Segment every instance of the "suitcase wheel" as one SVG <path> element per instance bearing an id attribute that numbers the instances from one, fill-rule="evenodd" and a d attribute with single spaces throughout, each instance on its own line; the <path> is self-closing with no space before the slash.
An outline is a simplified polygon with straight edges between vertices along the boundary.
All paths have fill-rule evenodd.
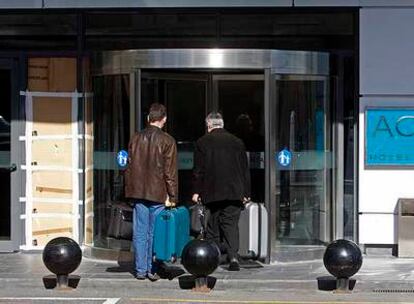
<path id="1" fill-rule="evenodd" d="M 257 258 L 258 256 L 255 251 L 251 250 L 249 250 L 248 253 L 248 257 L 251 258 Z"/>
<path id="2" fill-rule="evenodd" d="M 177 259 L 175 255 L 171 256 L 171 263 L 175 263 Z"/>
<path id="3" fill-rule="evenodd" d="M 156 262 L 157 261 L 156 256 L 157 255 L 153 255 L 152 260 L 154 262 Z"/>

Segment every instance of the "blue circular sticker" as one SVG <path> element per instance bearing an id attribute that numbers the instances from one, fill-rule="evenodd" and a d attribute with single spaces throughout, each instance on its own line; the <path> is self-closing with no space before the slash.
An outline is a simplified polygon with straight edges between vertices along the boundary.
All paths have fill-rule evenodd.
<path id="1" fill-rule="evenodd" d="M 120 150 L 117 154 L 117 162 L 120 167 L 125 167 L 127 165 L 128 161 L 128 152 L 124 150 Z"/>
<path id="2" fill-rule="evenodd" d="M 292 154 L 289 150 L 285 148 L 286 149 L 284 149 L 278 153 L 277 158 L 278 161 L 280 165 L 285 167 L 290 165 L 292 158 Z"/>

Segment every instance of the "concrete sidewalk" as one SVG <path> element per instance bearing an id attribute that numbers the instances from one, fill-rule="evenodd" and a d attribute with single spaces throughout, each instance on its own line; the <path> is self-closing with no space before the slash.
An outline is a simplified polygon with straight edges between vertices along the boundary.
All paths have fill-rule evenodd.
<path id="1" fill-rule="evenodd" d="M 278 263 L 271 265 L 265 265 L 261 268 L 243 269 L 239 272 L 229 272 L 221 267 L 212 275 L 212 281 L 215 285 L 213 291 L 207 294 L 195 293 L 190 290 L 192 281 L 188 274 L 184 273 L 179 264 L 169 267 L 170 278 L 154 282 L 135 280 L 130 272 L 131 265 L 107 261 L 97 261 L 84 258 L 80 267 L 74 274 L 82 276 L 77 289 L 69 292 L 45 289 L 42 278 L 50 273 L 43 265 L 40 254 L 29 254 L 16 253 L 12 254 L 0 254 L 0 303 L 22 303 L 12 301 L 29 301 L 26 303 L 61 303 L 58 301 L 74 301 L 74 303 L 113 303 L 104 301 L 111 299 L 116 303 L 180 303 L 188 301 L 192 303 L 200 302 L 213 303 L 242 303 L 264 301 L 275 303 L 327 303 L 345 302 L 370 303 L 375 302 L 392 303 L 397 302 L 414 303 L 414 259 L 401 259 L 390 257 L 364 257 L 363 267 L 354 278 L 358 280 L 352 294 L 340 294 L 318 290 L 317 278 L 329 275 L 320 260 L 290 263 Z"/>

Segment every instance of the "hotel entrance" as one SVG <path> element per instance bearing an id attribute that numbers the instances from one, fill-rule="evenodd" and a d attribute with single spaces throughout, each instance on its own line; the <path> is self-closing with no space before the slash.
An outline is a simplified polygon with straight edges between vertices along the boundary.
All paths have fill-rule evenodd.
<path id="1" fill-rule="evenodd" d="M 324 53 L 269 50 L 205 49 L 163 49 L 102 52 L 94 56 L 92 71 L 93 103 L 91 107 L 93 130 L 93 181 L 91 185 L 93 192 L 92 220 L 85 220 L 85 243 L 95 249 L 129 250 L 130 242 L 113 239 L 107 236 L 108 222 L 112 204 L 126 200 L 123 190 L 123 169 L 116 162 L 117 151 L 127 150 L 128 142 L 133 133 L 145 127 L 149 106 L 153 101 L 167 105 L 168 115 L 166 131 L 176 139 L 178 148 L 179 190 L 180 203 L 189 206 L 191 202 L 191 177 L 193 166 L 193 151 L 195 141 L 205 133 L 204 118 L 211 111 L 220 111 L 224 117 L 225 128 L 243 140 L 247 150 L 252 180 L 252 200 L 266 205 L 269 216 L 269 233 L 267 262 L 274 259 L 274 253 L 282 246 L 321 246 L 333 239 L 335 213 L 332 208 L 335 203 L 333 189 L 337 172 L 334 167 L 333 147 L 332 100 L 330 96 L 329 55 Z"/>
<path id="2" fill-rule="evenodd" d="M 151 103 L 157 101 L 167 106 L 168 115 L 166 131 L 176 139 L 178 148 L 179 190 L 179 202 L 186 204 L 191 204 L 191 178 L 193 166 L 193 150 L 195 142 L 205 133 L 205 116 L 212 111 L 219 111 L 223 114 L 226 128 L 244 141 L 247 150 L 251 159 L 252 181 L 254 185 L 252 197 L 254 201 L 264 202 L 264 164 L 257 160 L 264 156 L 264 138 L 265 134 L 264 123 L 264 74 L 249 72 L 252 74 L 240 73 L 219 73 L 215 71 L 209 72 L 201 71 L 183 72 L 179 70 L 170 70 L 166 72 L 158 72 L 143 70 L 141 74 L 141 87 L 140 128 L 145 127 L 147 112 Z"/>

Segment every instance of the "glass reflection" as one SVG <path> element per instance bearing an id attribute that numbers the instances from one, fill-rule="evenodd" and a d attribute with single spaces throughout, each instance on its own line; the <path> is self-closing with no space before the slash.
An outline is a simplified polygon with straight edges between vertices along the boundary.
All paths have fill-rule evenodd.
<path id="1" fill-rule="evenodd" d="M 158 73 L 147 74 L 143 74 L 141 81 L 142 86 L 141 91 L 142 121 L 145 123 L 149 107 L 152 102 L 157 101 L 167 106 L 167 124 L 165 130 L 177 140 L 178 158 L 179 192 L 179 202 L 184 205 L 191 204 L 192 186 L 192 176 L 194 145 L 195 141 L 204 134 L 205 129 L 204 124 L 206 104 L 206 82 L 202 80 L 192 80 L 181 73 L 171 73 L 166 74 Z"/>
<path id="2" fill-rule="evenodd" d="M 222 112 L 224 117 L 225 128 L 243 141 L 249 156 L 251 179 L 251 199 L 256 202 L 264 202 L 265 185 L 264 164 L 265 137 L 264 134 L 264 82 L 260 80 L 219 80 L 218 85 L 218 94 L 219 108 Z"/>

